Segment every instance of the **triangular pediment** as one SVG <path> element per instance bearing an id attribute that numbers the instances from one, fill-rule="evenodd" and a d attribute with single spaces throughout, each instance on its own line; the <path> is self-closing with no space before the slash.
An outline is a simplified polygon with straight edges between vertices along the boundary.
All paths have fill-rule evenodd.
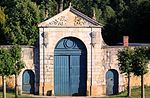
<path id="1" fill-rule="evenodd" d="M 44 21 L 39 24 L 38 27 L 88 27 L 92 26 L 101 27 L 103 26 L 95 20 L 87 16 L 82 13 L 71 7 L 68 8 L 60 13 L 56 15 L 51 18 Z"/>

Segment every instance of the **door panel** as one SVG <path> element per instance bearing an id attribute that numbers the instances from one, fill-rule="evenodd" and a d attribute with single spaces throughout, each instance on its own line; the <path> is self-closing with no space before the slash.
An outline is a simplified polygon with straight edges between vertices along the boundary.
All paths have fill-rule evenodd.
<path id="1" fill-rule="evenodd" d="M 55 95 L 63 95 L 61 96 L 69 95 L 69 56 L 55 56 L 55 76 L 54 74 L 55 80 Z"/>
<path id="2" fill-rule="evenodd" d="M 30 82 L 30 76 L 27 71 L 26 71 L 23 76 L 23 91 L 27 93 L 30 93 L 31 86 L 29 80 Z"/>
<path id="3" fill-rule="evenodd" d="M 80 87 L 79 89 L 80 85 L 79 87 L 80 83 L 80 55 L 78 56 L 70 56 L 70 83 L 71 89 L 70 87 L 71 91 L 71 95 L 79 95 L 79 91 Z"/>
<path id="4" fill-rule="evenodd" d="M 106 75 L 106 91 L 107 95 L 112 95 L 113 93 L 114 80 L 114 76 L 112 72 L 113 71 L 108 71 Z"/>

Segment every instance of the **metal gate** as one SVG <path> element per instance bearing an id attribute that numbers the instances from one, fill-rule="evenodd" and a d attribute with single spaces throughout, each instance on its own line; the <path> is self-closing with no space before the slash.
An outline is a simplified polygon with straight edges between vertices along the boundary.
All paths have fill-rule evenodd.
<path id="1" fill-rule="evenodd" d="M 85 46 L 79 39 L 73 38 L 65 38 L 58 42 L 55 49 L 54 67 L 54 92 L 56 96 L 71 96 L 76 95 L 74 96 L 81 95 L 86 95 L 86 91 L 87 73 L 87 63 L 86 50 Z"/>
<path id="2" fill-rule="evenodd" d="M 34 92 L 34 77 L 35 77 L 33 72 L 30 70 L 25 70 L 22 77 L 22 92 L 24 93 L 33 94 Z"/>
<path id="3" fill-rule="evenodd" d="M 112 69 L 108 71 L 107 70 L 106 77 L 106 94 L 109 95 L 117 94 L 118 92 L 118 82 L 119 84 L 118 79 L 118 72 L 116 70 Z"/>

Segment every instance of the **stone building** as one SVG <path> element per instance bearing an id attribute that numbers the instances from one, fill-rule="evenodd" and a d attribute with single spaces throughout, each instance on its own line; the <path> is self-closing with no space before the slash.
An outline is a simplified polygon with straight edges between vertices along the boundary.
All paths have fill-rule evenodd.
<path id="1" fill-rule="evenodd" d="M 105 44 L 101 35 L 102 25 L 95 20 L 86 16 L 82 13 L 71 7 L 67 8 L 67 9 L 53 17 L 42 22 L 38 25 L 39 29 L 39 47 L 22 47 L 22 56 L 27 66 L 23 69 L 18 78 L 19 82 L 19 89 L 21 93 L 27 93 L 43 95 L 58 96 L 96 96 L 116 94 L 117 93 L 125 90 L 127 83 L 127 78 L 122 73 L 121 75 L 118 67 L 117 54 L 118 50 L 122 49 L 124 46 L 109 46 Z M 131 86 L 139 86 L 140 83 L 138 78 L 134 76 L 131 80 Z M 149 71 L 146 75 L 145 81 L 146 85 L 150 85 L 149 78 L 148 76 L 150 73 Z"/>

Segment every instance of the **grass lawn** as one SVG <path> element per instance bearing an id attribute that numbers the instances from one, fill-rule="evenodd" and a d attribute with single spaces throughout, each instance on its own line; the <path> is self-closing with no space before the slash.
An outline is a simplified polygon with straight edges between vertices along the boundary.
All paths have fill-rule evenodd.
<path id="1" fill-rule="evenodd" d="M 131 93 L 132 97 L 130 98 L 140 98 L 140 88 L 135 88 L 137 89 L 132 89 L 132 95 Z M 125 96 L 128 94 L 126 93 L 128 92 L 123 92 L 117 95 L 110 96 L 102 97 L 105 98 L 129 98 Z M 145 95 L 146 97 L 144 98 L 150 98 L 150 87 L 146 87 L 145 90 Z M 15 97 L 14 93 L 7 93 L 7 98 L 15 98 Z M 19 96 L 19 98 L 35 98 L 37 97 L 27 96 L 23 95 L 25 96 Z M 0 92 L 0 98 L 2 98 L 2 92 Z M 60 98 L 60 97 L 59 96 L 59 98 Z M 96 98 L 97 98 L 97 97 L 96 96 Z"/>
<path id="2" fill-rule="evenodd" d="M 140 92 L 140 88 L 135 88 L 131 90 L 131 98 L 142 98 L 140 96 L 141 90 Z M 127 95 L 127 92 L 126 91 L 124 92 L 123 92 L 117 95 L 105 97 L 106 98 L 129 98 L 125 96 Z M 145 98 L 150 98 L 150 87 L 145 87 Z"/>
<path id="3" fill-rule="evenodd" d="M 13 93 L 7 93 L 6 96 L 6 98 L 15 98 L 15 94 Z M 33 98 L 30 96 L 19 96 L 19 98 Z M 2 92 L 0 92 L 0 98 L 2 98 Z"/>

